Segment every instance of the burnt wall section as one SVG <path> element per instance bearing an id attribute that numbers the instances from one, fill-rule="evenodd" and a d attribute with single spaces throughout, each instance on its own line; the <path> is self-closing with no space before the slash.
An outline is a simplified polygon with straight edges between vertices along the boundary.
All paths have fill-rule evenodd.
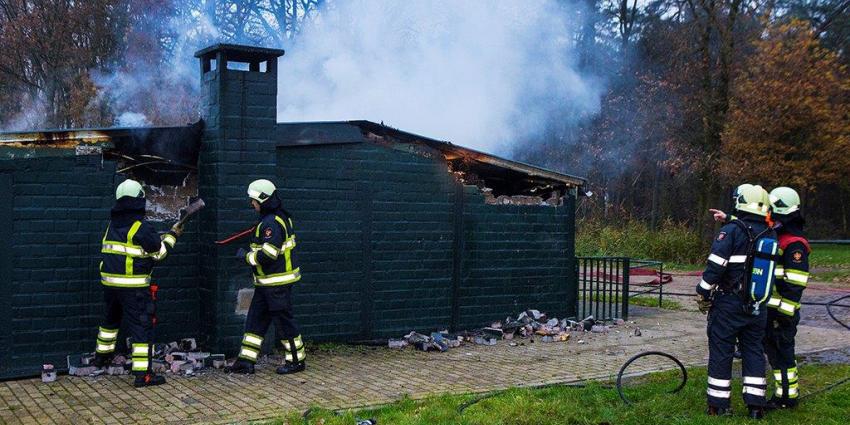
<path id="1" fill-rule="evenodd" d="M 478 187 L 460 185 L 441 158 L 430 158 L 390 147 L 362 144 L 288 146 L 278 149 L 277 175 L 286 207 L 294 215 L 303 277 L 294 289 L 296 314 L 308 339 L 369 339 L 393 337 L 414 329 L 422 331 L 454 327 L 460 329 L 481 326 L 489 321 L 530 308 L 541 308 L 558 316 L 573 315 L 575 279 L 571 257 L 573 248 L 573 197 L 566 196 L 561 206 L 488 205 Z"/>
<path id="2" fill-rule="evenodd" d="M 61 368 L 68 353 L 93 351 L 94 341 L 103 313 L 103 295 L 98 272 L 101 240 L 114 199 L 114 187 L 123 178 L 116 175 L 114 161 L 101 162 L 101 155 L 23 159 L 0 162 L 0 225 L 8 235 L 0 239 L 7 245 L 0 259 L 3 292 L 2 317 L 4 325 L 0 335 L 0 378 L 38 374 L 42 363 L 53 363 Z M 161 323 L 157 330 L 159 341 L 198 335 L 197 317 L 199 308 L 197 292 L 197 241 L 195 229 L 190 227 L 166 262 L 155 269 L 154 277 L 161 288 L 159 307 Z"/>

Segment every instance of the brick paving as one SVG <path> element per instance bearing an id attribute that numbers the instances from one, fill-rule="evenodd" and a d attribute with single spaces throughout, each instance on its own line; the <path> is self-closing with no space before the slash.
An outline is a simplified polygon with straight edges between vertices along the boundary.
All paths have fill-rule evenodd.
<path id="1" fill-rule="evenodd" d="M 193 377 L 169 377 L 166 386 L 141 389 L 132 388 L 130 376 L 85 378 L 62 376 L 54 383 L 46 384 L 37 379 L 0 382 L 0 422 L 9 424 L 232 423 L 273 417 L 292 410 L 304 410 L 312 406 L 334 409 L 373 405 L 391 402 L 405 396 L 421 398 L 440 393 L 482 392 L 516 386 L 528 386 L 612 378 L 628 356 L 647 350 L 661 350 L 676 355 L 687 365 L 705 364 L 707 354 L 703 315 L 689 311 L 661 311 L 653 309 L 636 309 L 633 314 L 635 321 L 607 334 L 574 333 L 569 342 L 533 343 L 511 347 L 506 340 L 494 346 L 464 346 L 442 354 L 369 347 L 340 347 L 327 351 L 310 353 L 307 372 L 292 376 L 275 375 L 272 365 L 261 366 L 255 376 L 238 376 L 212 371 Z M 850 346 L 846 331 L 803 325 L 799 331 L 798 348 L 801 353 Z M 661 359 L 648 358 L 636 363 L 630 370 L 640 373 L 670 368 L 672 364 Z M 641 327 L 642 337 L 633 336 L 634 326 Z"/>

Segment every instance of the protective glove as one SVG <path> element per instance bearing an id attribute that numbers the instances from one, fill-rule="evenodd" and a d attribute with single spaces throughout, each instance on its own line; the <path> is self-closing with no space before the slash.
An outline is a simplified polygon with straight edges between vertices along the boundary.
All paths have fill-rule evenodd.
<path id="1" fill-rule="evenodd" d="M 182 225 L 180 223 L 176 223 L 171 227 L 171 231 L 178 237 L 182 236 L 184 230 Z"/>
<path id="2" fill-rule="evenodd" d="M 235 257 L 236 255 L 236 258 L 244 260 L 247 254 L 247 250 L 244 250 L 246 249 L 240 247 L 237 251 Z"/>
<path id="3" fill-rule="evenodd" d="M 703 313 L 703 314 L 707 314 L 712 305 L 712 304 L 711 300 L 705 298 L 701 295 L 697 294 L 695 300 L 697 304 L 699 311 Z"/>

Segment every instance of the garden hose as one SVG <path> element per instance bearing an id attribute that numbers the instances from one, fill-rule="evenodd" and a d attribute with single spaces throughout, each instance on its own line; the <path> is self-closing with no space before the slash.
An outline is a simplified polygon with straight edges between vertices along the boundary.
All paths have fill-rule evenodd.
<path id="1" fill-rule="evenodd" d="M 616 381 L 616 388 L 620 398 L 628 405 L 632 404 L 624 395 L 622 387 L 622 377 L 629 365 L 638 359 L 644 357 L 654 355 L 668 358 L 674 361 L 681 371 L 682 375 L 682 379 L 680 383 L 676 388 L 669 392 L 671 394 L 681 391 L 686 385 L 688 377 L 686 368 L 677 357 L 670 354 L 658 351 L 646 351 L 638 354 L 632 357 L 623 364 L 618 373 Z"/>
<path id="2" fill-rule="evenodd" d="M 831 309 L 833 307 L 848 307 L 847 305 L 837 304 L 837 302 L 850 298 L 850 295 L 846 295 L 826 303 L 826 309 L 829 316 L 840 325 L 846 329 L 850 330 L 850 325 L 838 319 L 834 314 Z"/>

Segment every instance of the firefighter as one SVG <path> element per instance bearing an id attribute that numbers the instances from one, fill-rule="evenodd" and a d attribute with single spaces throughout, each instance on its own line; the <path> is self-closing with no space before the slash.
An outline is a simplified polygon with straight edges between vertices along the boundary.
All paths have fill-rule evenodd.
<path id="1" fill-rule="evenodd" d="M 260 221 L 254 231 L 249 251 L 240 248 L 235 255 L 252 267 L 255 290 L 248 312 L 244 333 L 238 358 L 230 368 L 230 372 L 252 374 L 269 324 L 274 323 L 285 352 L 285 364 L 275 370 L 279 374 L 297 373 L 305 369 L 305 350 L 304 343 L 294 320 L 292 308 L 292 285 L 301 279 L 300 270 L 293 251 L 296 245 L 296 240 L 291 215 L 283 208 L 274 184 L 270 180 L 260 179 L 251 183 L 247 191 L 252 207 L 260 214 Z"/>
<path id="2" fill-rule="evenodd" d="M 748 256 L 751 235 L 758 235 L 768 229 L 766 218 L 769 208 L 768 193 L 760 186 L 742 186 L 737 194 L 735 205 L 738 217 L 722 227 L 713 242 L 705 271 L 697 288 L 697 302 L 701 312 L 708 313 L 707 327 L 709 354 L 707 398 L 708 404 L 707 414 L 714 416 L 731 415 L 730 403 L 732 366 L 735 343 L 739 341 L 743 364 L 743 398 L 752 418 L 761 419 L 764 413 L 766 386 L 763 341 L 767 316 L 765 309 L 754 310 L 746 297 Z"/>
<path id="3" fill-rule="evenodd" d="M 737 217 L 734 215 L 727 215 L 724 211 L 716 209 L 709 209 L 709 211 L 713 216 L 714 220 L 726 224 L 728 219 L 729 222 L 734 221 Z M 733 193 L 731 206 L 734 211 L 737 200 L 738 194 L 747 189 L 754 186 L 751 184 L 746 183 L 738 186 Z M 738 344 L 736 343 L 734 352 L 733 357 L 737 359 L 741 359 L 741 353 Z"/>
<path id="4" fill-rule="evenodd" d="M 165 384 L 165 378 L 151 372 L 151 362 L 152 326 L 155 319 L 150 288 L 152 270 L 155 263 L 164 260 L 183 231 L 178 224 L 161 237 L 144 218 L 146 209 L 145 193 L 139 181 L 125 180 L 116 188 L 116 202 L 111 211 L 111 218 L 102 241 L 102 260 L 100 264 L 100 272 L 106 306 L 105 320 L 99 328 L 96 345 L 95 366 L 102 367 L 108 365 L 114 355 L 119 328 L 123 319 L 132 342 L 131 353 L 135 387 L 141 387 Z"/>
<path id="5" fill-rule="evenodd" d="M 768 302 L 767 323 L 765 342 L 765 351 L 772 369 L 775 383 L 775 393 L 767 407 L 772 408 L 787 408 L 795 407 L 799 396 L 798 380 L 799 376 L 795 359 L 795 337 L 800 319 L 800 301 L 809 277 L 809 265 L 808 260 L 811 249 L 807 240 L 803 235 L 804 220 L 800 210 L 800 198 L 797 192 L 787 187 L 778 187 L 771 191 L 772 215 L 779 238 L 782 259 L 775 269 L 776 283 L 773 294 Z"/>

